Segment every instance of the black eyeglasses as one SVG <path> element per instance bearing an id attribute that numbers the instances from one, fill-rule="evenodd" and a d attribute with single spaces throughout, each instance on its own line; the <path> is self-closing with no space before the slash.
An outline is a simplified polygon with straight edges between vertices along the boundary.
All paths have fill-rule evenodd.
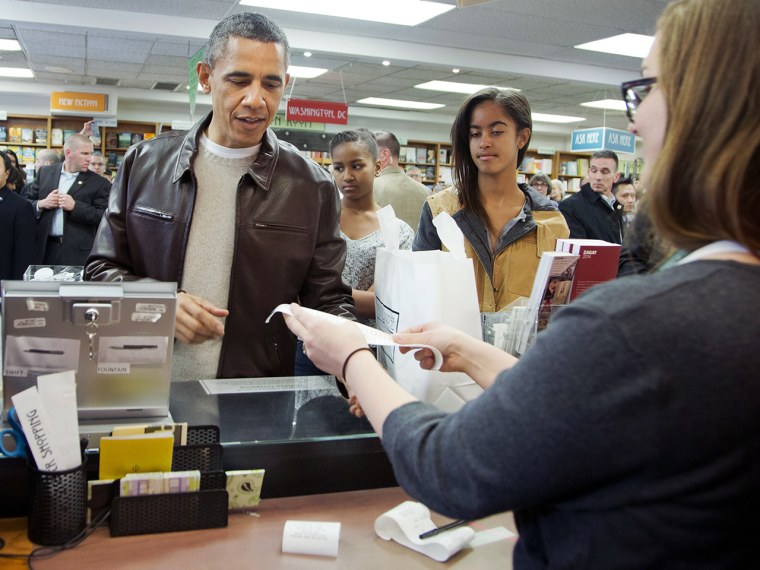
<path id="1" fill-rule="evenodd" d="M 621 84 L 622 98 L 626 105 L 626 114 L 630 122 L 633 122 L 638 107 L 650 92 L 653 86 L 657 81 L 657 77 L 651 77 L 625 82 Z"/>

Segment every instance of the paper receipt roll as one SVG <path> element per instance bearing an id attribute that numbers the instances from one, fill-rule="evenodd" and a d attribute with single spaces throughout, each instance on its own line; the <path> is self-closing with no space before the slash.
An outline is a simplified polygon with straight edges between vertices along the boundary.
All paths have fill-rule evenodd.
<path id="1" fill-rule="evenodd" d="M 283 553 L 303 554 L 334 557 L 338 556 L 341 523 L 335 522 L 301 521 L 286 521 L 283 532 L 282 549 Z"/>

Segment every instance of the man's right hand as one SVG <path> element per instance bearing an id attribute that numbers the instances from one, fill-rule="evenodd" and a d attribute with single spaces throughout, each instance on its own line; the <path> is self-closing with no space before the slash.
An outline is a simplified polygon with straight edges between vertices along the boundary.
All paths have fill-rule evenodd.
<path id="1" fill-rule="evenodd" d="M 229 310 L 218 308 L 203 298 L 183 292 L 177 294 L 177 305 L 175 337 L 182 342 L 190 344 L 195 344 L 222 337 L 224 333 L 224 325 L 217 319 L 228 316 Z"/>
<path id="2" fill-rule="evenodd" d="M 37 206 L 39 210 L 46 209 L 57 209 L 59 206 L 59 192 L 57 188 L 48 194 L 45 198 L 37 201 Z"/>

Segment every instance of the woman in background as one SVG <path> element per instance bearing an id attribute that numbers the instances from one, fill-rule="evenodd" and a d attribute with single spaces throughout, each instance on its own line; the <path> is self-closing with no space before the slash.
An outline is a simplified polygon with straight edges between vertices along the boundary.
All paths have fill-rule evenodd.
<path id="1" fill-rule="evenodd" d="M 595 287 L 563 309 L 520 360 L 447 327 L 427 324 L 395 337 L 398 342 L 436 346 L 445 355 L 442 370 L 466 371 L 487 390 L 452 415 L 416 401 L 380 369 L 354 325 L 321 324 L 296 306 L 288 323 L 320 366 L 344 379 L 380 436 L 402 488 L 434 510 L 456 518 L 474 519 L 512 509 L 520 532 L 514 555 L 516 568 L 753 568 L 758 560 L 760 473 L 760 398 L 757 308 L 760 304 L 760 74 L 760 3 L 755 0 L 677 0 L 667 7 L 658 22 L 656 38 L 642 69 L 644 78 L 622 84 L 632 131 L 643 140 L 644 174 L 653 226 L 671 245 L 690 253 L 678 264 L 650 275 L 615 280 Z M 432 353 L 426 348 L 415 355 L 425 369 L 432 366 Z"/>
<path id="2" fill-rule="evenodd" d="M 563 216 L 546 196 L 526 185 L 517 183 L 517 167 L 523 159 L 532 135 L 532 118 L 528 101 L 518 92 L 487 88 L 469 97 L 461 107 L 451 129 L 454 186 L 429 197 L 424 205 L 413 247 L 415 251 L 441 249 L 442 245 L 432 221 L 435 216 L 444 211 L 450 214 L 464 234 L 466 255 L 474 260 L 476 283 L 481 312 L 499 311 L 520 297 L 529 297 L 542 252 L 554 249 L 556 239 L 569 237 L 569 231 Z"/>
<path id="3" fill-rule="evenodd" d="M 558 203 L 564 198 L 565 191 L 563 182 L 558 179 L 552 179 L 551 182 L 551 188 L 549 196 L 551 200 L 553 200 Z"/>
<path id="4" fill-rule="evenodd" d="M 19 195 L 7 185 L 9 175 L 15 171 L 10 157 L 6 152 L 0 151 L 0 280 L 9 279 L 18 280 L 22 279 L 26 268 L 35 262 L 36 252 L 36 221 L 34 209 L 30 202 Z"/>
<path id="5" fill-rule="evenodd" d="M 551 179 L 545 174 L 541 172 L 538 172 L 531 177 L 529 181 L 529 186 L 536 190 L 538 193 L 548 197 L 550 193 L 551 187 Z"/>

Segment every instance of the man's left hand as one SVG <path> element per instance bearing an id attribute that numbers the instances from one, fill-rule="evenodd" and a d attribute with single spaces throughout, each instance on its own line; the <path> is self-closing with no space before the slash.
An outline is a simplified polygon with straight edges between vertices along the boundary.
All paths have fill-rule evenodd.
<path id="1" fill-rule="evenodd" d="M 75 205 L 75 201 L 73 197 L 68 194 L 59 194 L 59 207 L 66 211 L 72 211 Z"/>

